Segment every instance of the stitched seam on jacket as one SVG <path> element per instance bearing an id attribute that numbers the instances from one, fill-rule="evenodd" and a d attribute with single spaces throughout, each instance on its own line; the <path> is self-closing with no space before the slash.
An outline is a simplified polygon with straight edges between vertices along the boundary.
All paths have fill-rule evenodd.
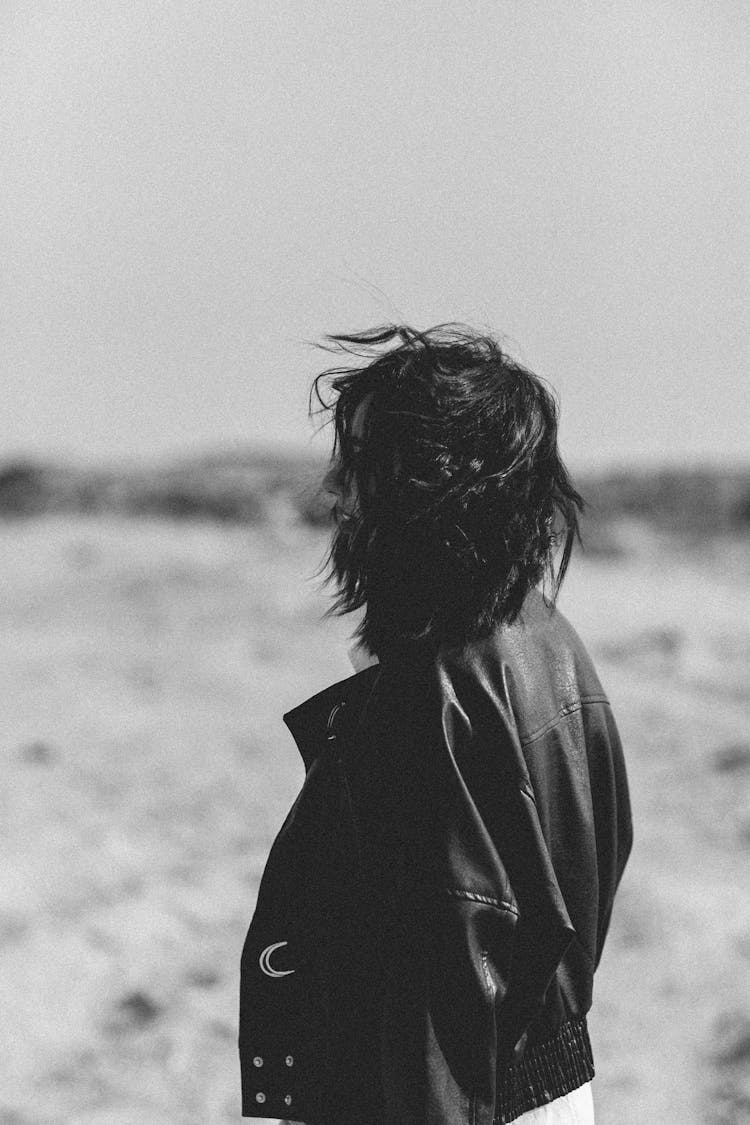
<path id="1" fill-rule="evenodd" d="M 518 917 L 519 915 L 517 908 L 511 904 L 507 902 L 466 890 L 450 888 L 446 888 L 446 892 L 449 896 L 488 905 Z"/>
<path id="2" fill-rule="evenodd" d="M 561 718 L 565 718 L 582 710 L 588 704 L 603 703 L 609 706 L 610 702 L 606 695 L 597 695 L 584 697 L 572 704 L 563 705 L 551 720 L 522 740 L 521 747 L 525 748 L 555 727 Z"/>

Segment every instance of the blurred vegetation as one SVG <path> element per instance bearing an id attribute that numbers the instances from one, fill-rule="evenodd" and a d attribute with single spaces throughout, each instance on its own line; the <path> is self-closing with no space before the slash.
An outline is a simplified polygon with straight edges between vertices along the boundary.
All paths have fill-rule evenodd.
<path id="1" fill-rule="evenodd" d="M 298 455 L 247 450 L 238 453 L 206 455 L 165 465 L 87 468 L 22 459 L 0 464 L 0 518 L 26 517 L 49 512 L 115 513 L 176 519 L 207 519 L 259 525 L 275 524 L 325 527 L 329 525 L 331 498 L 320 490 L 326 464 L 304 452 Z M 584 546 L 589 553 L 601 555 L 626 553 L 628 536 L 622 529 L 649 530 L 663 534 L 700 538 L 750 534 L 750 465 L 733 469 L 707 468 L 613 471 L 577 476 L 577 485 L 588 503 L 582 527 Z"/>
<path id="2" fill-rule="evenodd" d="M 20 459 L 0 465 L 0 517 L 21 517 L 50 512 L 112 513 L 180 519 L 203 519 L 250 524 L 285 523 L 325 524 L 331 503 L 321 492 L 320 485 L 325 469 L 320 461 L 304 455 L 271 454 L 250 450 L 237 454 L 209 455 L 165 465 L 88 468 Z"/>

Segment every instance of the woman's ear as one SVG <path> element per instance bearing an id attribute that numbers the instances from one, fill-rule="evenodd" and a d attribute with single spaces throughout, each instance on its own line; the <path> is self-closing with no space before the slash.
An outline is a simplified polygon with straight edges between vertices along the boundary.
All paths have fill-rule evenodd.
<path id="1" fill-rule="evenodd" d="M 368 667 L 379 663 L 378 656 L 372 653 L 363 641 L 358 641 L 349 648 L 348 653 L 351 662 L 356 672 L 358 672 Z"/>

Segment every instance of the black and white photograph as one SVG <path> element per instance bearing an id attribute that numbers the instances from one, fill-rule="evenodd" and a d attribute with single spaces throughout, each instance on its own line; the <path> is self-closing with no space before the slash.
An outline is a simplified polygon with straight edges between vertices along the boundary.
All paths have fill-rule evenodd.
<path id="1" fill-rule="evenodd" d="M 750 1094 L 750 10 L 736 0 L 398 2 L 8 0 L 0 8 L 0 556 L 1 735 L 0 822 L 0 1125 L 603 1125 L 749 1125 Z"/>

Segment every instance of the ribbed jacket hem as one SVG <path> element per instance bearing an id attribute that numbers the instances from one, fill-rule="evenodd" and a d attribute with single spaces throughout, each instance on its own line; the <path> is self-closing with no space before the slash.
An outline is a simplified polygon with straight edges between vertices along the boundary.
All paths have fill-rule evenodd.
<path id="1" fill-rule="evenodd" d="M 520 1062 L 509 1066 L 497 1075 L 496 1104 L 493 1125 L 507 1125 L 526 1112 L 568 1094 L 593 1078 L 595 1073 L 591 1046 L 585 1017 L 564 1023 L 554 1037 L 544 1042 L 529 1046 Z"/>

